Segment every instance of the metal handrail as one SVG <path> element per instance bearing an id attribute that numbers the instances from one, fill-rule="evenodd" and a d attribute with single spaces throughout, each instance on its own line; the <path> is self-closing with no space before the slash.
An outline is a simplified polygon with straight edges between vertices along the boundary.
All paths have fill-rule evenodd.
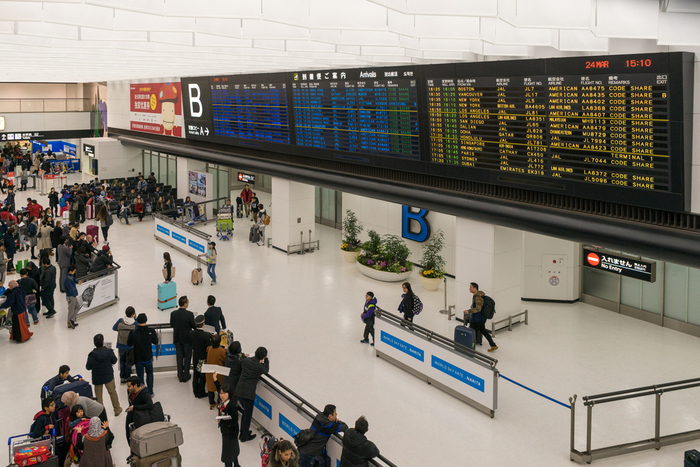
<path id="1" fill-rule="evenodd" d="M 498 332 L 507 329 L 508 331 L 512 331 L 513 325 L 517 325 L 522 324 L 529 325 L 529 311 L 525 310 L 524 312 L 518 313 L 507 317 L 498 321 L 492 321 L 491 326 L 491 332 L 493 336 Z M 524 320 L 513 322 L 513 319 L 520 316 L 524 316 Z M 500 328 L 496 329 L 497 325 L 508 322 L 508 325 Z"/>
<path id="2" fill-rule="evenodd" d="M 456 349 L 481 362 L 486 364 L 492 369 L 496 367 L 498 360 L 490 356 L 464 346 L 450 339 L 435 332 L 406 320 L 399 316 L 386 311 L 377 307 L 375 313 L 378 317 L 382 317 L 401 326 L 407 326 L 414 331 L 418 331 L 418 334 L 422 334 L 428 341 L 434 341 L 444 346 L 449 349 Z"/>
<path id="3" fill-rule="evenodd" d="M 90 273 L 77 279 L 83 282 L 87 281 L 112 273 L 117 270 L 121 269 L 121 266 L 117 263 L 113 261 L 113 267 L 103 270 L 98 272 Z"/>
<path id="4" fill-rule="evenodd" d="M 261 378 L 269 387 L 277 392 L 280 396 L 284 398 L 302 412 L 312 419 L 321 411 L 288 387 L 269 374 L 261 376 Z M 398 467 L 381 454 L 380 454 L 376 457 L 389 467 Z M 382 467 L 382 464 L 377 463 L 375 459 L 369 459 L 370 464 L 378 467 Z M 273 385 L 269 383 L 272 382 L 294 397 L 294 398 L 288 396 Z M 338 438 L 342 444 L 342 434 L 338 433 L 331 435 Z M 295 398 L 302 403 L 300 403 L 292 399 Z M 308 409 L 304 407 L 304 405 L 308 407 Z"/>
<path id="5" fill-rule="evenodd" d="M 587 409 L 586 432 L 586 450 L 582 452 L 575 449 L 575 406 L 577 395 L 569 398 L 571 406 L 570 457 L 572 461 L 591 463 L 594 459 L 600 459 L 654 448 L 658 450 L 664 446 L 700 439 L 700 429 L 688 431 L 661 436 L 660 432 L 661 422 L 661 396 L 665 393 L 700 387 L 700 378 L 684 380 L 606 393 L 583 397 L 584 405 Z M 592 449 L 592 412 L 595 405 L 633 399 L 648 396 L 655 396 L 655 431 L 654 438 L 601 448 Z"/>
<path id="6" fill-rule="evenodd" d="M 154 213 L 154 217 L 156 217 L 161 220 L 172 225 L 182 229 L 207 241 L 213 236 L 186 224 L 184 224 L 173 219 L 173 218 L 162 213 L 166 212 L 164 211 L 158 213 Z"/>

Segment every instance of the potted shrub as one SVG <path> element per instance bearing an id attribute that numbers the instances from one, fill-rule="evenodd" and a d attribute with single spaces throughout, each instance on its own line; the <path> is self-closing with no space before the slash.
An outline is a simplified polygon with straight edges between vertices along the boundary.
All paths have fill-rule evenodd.
<path id="1" fill-rule="evenodd" d="M 404 281 L 410 276 L 412 269 L 412 263 L 407 260 L 412 254 L 402 238 L 395 235 L 384 235 L 382 238 L 374 229 L 368 232 L 370 239 L 362 245 L 361 252 L 357 257 L 357 266 L 359 271 L 363 274 L 376 280 L 393 282 L 396 281 Z"/>
<path id="2" fill-rule="evenodd" d="M 360 245 L 359 234 L 363 231 L 363 227 L 352 210 L 347 209 L 345 218 L 343 220 L 342 224 L 343 242 L 341 246 L 341 252 L 346 262 L 351 263 L 356 262 L 356 257 L 360 249 Z"/>
<path id="3" fill-rule="evenodd" d="M 440 255 L 445 243 L 444 234 L 442 230 L 438 230 L 422 245 L 423 253 L 421 261 L 423 268 L 420 274 L 420 278 L 424 288 L 429 291 L 433 291 L 437 290 L 445 274 L 445 259 Z"/>

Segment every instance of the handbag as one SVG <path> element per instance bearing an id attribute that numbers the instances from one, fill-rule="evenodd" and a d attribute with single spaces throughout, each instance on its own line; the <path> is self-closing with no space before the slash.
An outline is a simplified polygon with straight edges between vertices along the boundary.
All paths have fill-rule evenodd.
<path id="1" fill-rule="evenodd" d="M 37 303 L 36 294 L 30 294 L 26 295 L 26 305 L 33 305 Z"/>
<path id="2" fill-rule="evenodd" d="M 176 271 L 176 267 L 172 266 L 171 267 L 171 280 L 175 277 Z M 166 281 L 167 279 L 167 268 L 163 268 L 162 271 L 163 276 Z"/>
<path id="3" fill-rule="evenodd" d="M 263 219 L 263 224 L 266 226 L 270 224 L 271 220 L 271 217 L 268 215 L 266 215 L 264 221 Z"/>
<path id="4" fill-rule="evenodd" d="M 199 360 L 198 360 L 195 370 L 200 373 L 202 372 L 202 368 L 205 363 L 206 365 L 206 359 L 201 359 Z"/>

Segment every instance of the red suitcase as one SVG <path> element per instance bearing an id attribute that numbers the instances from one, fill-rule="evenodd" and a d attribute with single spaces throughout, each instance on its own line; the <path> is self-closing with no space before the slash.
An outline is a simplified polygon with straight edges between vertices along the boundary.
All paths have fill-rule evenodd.
<path id="1" fill-rule="evenodd" d="M 86 234 L 92 236 L 95 241 L 99 243 L 99 230 L 98 226 L 94 225 L 88 225 L 86 229 Z"/>

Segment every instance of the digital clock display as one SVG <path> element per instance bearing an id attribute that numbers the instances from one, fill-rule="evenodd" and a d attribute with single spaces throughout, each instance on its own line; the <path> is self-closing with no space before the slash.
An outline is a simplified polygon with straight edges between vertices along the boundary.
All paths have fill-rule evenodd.
<path id="1" fill-rule="evenodd" d="M 651 67 L 652 65 L 652 60 L 650 59 L 643 59 L 637 60 L 631 59 L 633 60 L 626 60 L 625 62 L 626 66 L 630 68 L 641 67 Z"/>

